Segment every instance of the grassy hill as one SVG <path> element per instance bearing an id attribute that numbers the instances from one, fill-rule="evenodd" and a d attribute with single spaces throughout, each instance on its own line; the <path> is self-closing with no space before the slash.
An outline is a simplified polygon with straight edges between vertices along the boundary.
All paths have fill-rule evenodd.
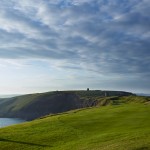
<path id="1" fill-rule="evenodd" d="M 19 118 L 27 120 L 32 120 L 39 117 L 44 116 L 48 114 L 53 114 L 63 112 L 70 110 L 87 107 L 90 107 L 98 104 L 105 105 L 109 104 L 109 102 L 104 100 L 103 101 L 103 97 L 108 96 L 119 96 L 134 95 L 131 93 L 119 91 L 105 91 L 95 90 L 91 90 L 89 91 L 58 91 L 43 93 L 32 94 L 20 96 L 15 97 L 11 98 L 0 99 L 0 117 L 12 117 Z"/>
<path id="2" fill-rule="evenodd" d="M 7 150 L 11 149 L 16 150 L 55 150 L 115 150 L 150 150 L 150 102 L 150 98 L 148 97 L 126 96 L 128 97 L 116 97 L 102 98 L 106 100 L 104 101 L 109 101 L 111 105 L 108 105 L 104 107 L 93 107 L 75 110 L 68 112 L 51 116 L 46 116 L 40 119 L 29 122 L 0 129 L 0 150 Z"/>

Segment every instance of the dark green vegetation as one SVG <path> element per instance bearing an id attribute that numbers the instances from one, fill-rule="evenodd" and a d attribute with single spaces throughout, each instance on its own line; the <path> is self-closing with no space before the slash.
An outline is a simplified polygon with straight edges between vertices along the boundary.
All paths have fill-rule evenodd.
<path id="1" fill-rule="evenodd" d="M 0 117 L 10 117 L 19 118 L 27 120 L 32 120 L 37 118 L 43 116 L 50 114 L 54 114 L 64 112 L 70 110 L 81 108 L 89 107 L 99 105 L 107 105 L 111 102 L 103 99 L 103 97 L 110 96 L 125 96 L 132 95 L 132 93 L 125 92 L 119 91 L 105 91 L 95 90 L 91 90 L 89 91 L 59 91 L 43 93 L 32 94 L 20 96 L 15 97 L 11 98 L 0 99 Z"/>
<path id="2" fill-rule="evenodd" d="M 108 105 L 104 107 L 100 103 L 95 107 L 91 107 L 82 109 L 74 110 L 60 114 L 49 116 L 29 122 L 0 129 L 0 150 L 11 150 L 9 149 L 17 150 L 56 150 L 118 150 L 150 150 L 150 98 L 148 97 L 129 96 L 123 97 L 114 96 L 112 97 L 102 98 L 101 101 L 105 101 Z"/>

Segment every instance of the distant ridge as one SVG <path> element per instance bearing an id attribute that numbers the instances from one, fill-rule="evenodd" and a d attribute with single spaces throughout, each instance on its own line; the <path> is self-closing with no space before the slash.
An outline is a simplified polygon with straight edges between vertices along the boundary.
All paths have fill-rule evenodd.
<path id="1" fill-rule="evenodd" d="M 136 93 L 136 95 L 141 96 L 150 96 L 150 94 L 142 93 Z"/>
<path id="2" fill-rule="evenodd" d="M 57 91 L 42 93 L 31 94 L 13 97 L 11 98 L 1 98 L 0 101 L 0 117 L 6 117 L 19 118 L 27 120 L 31 120 L 50 114 L 54 114 L 76 109 L 95 106 L 98 105 L 106 105 L 110 104 L 113 99 L 108 100 L 106 97 L 121 96 L 129 96 L 134 95 L 133 93 L 121 91 L 111 91 L 91 90 L 79 90 L 75 91 Z"/>

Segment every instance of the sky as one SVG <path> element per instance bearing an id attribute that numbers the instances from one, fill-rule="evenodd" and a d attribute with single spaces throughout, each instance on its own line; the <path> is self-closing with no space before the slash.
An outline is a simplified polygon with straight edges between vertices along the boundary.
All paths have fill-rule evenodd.
<path id="1" fill-rule="evenodd" d="M 18 94 L 42 92 L 60 90 L 94 89 L 103 90 L 118 90 L 139 93 L 150 93 L 150 0 L 19 0 L 0 0 L 0 94 Z"/>

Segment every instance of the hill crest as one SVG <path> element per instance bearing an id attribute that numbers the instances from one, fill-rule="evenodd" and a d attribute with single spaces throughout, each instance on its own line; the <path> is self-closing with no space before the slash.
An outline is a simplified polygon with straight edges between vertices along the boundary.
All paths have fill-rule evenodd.
<path id="1" fill-rule="evenodd" d="M 6 117 L 19 118 L 27 120 L 31 120 L 50 114 L 54 114 L 76 109 L 95 106 L 98 105 L 108 105 L 113 100 L 109 100 L 105 97 L 124 96 L 129 96 L 134 95 L 133 93 L 121 91 L 111 91 L 91 90 L 86 90 L 88 91 L 81 90 L 83 91 L 80 90 L 76 91 L 57 91 L 42 93 L 31 94 L 14 97 L 10 98 L 6 98 L 0 99 L 0 117 Z"/>

